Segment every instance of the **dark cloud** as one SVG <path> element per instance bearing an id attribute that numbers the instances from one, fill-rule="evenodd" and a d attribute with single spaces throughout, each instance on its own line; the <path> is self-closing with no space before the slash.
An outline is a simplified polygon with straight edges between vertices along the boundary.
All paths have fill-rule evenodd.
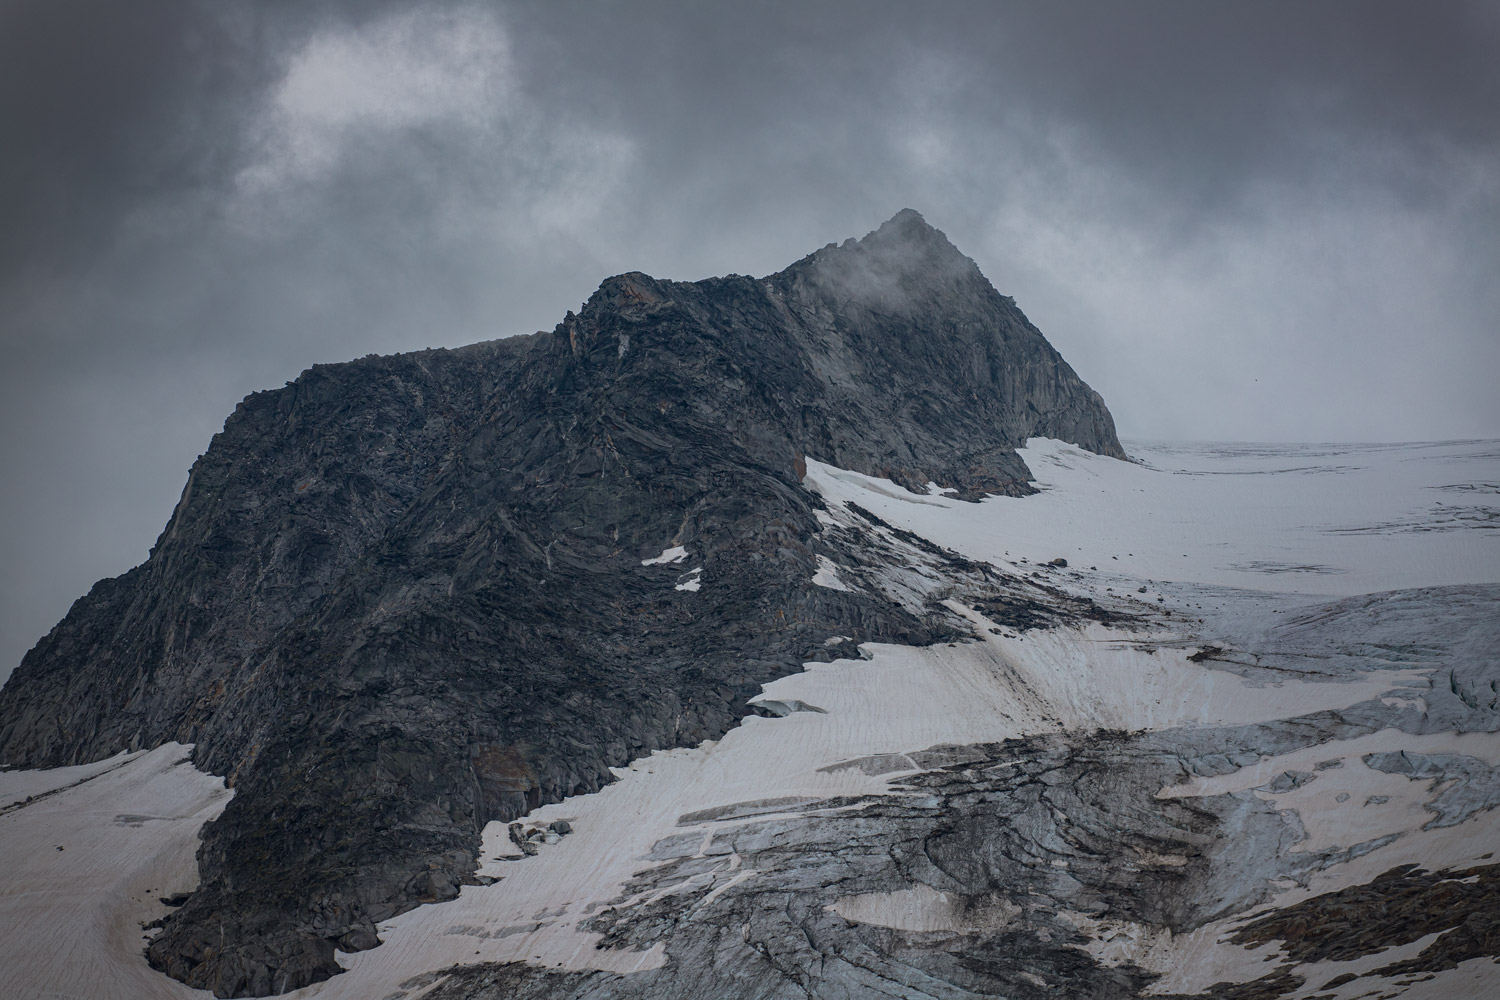
<path id="1" fill-rule="evenodd" d="M 95 579 L 138 562 L 166 518 L 191 461 L 242 394 L 288 380 L 311 363 L 531 331 L 551 325 L 608 274 L 636 268 L 671 277 L 772 271 L 826 242 L 865 232 L 905 205 L 921 209 L 1021 305 L 1110 404 L 1125 435 L 1255 438 L 1406 438 L 1500 434 L 1496 273 L 1500 273 L 1500 17 L 1494 4 L 1326 3 L 941 3 L 574 3 L 114 2 L 20 0 L 0 7 L 0 351 L 4 531 L 0 533 L 0 674 Z"/>
<path id="2" fill-rule="evenodd" d="M 0 230 L 0 263 L 12 274 L 16 269 L 77 266 L 107 238 L 120 216 L 145 201 L 214 182 L 222 173 L 224 149 L 235 141 L 232 125 L 204 134 L 197 116 L 229 119 L 259 81 L 246 71 L 236 44 L 220 25 L 195 15 L 194 4 L 181 0 L 148 4 L 78 3 L 12 3 L 0 10 L 0 119 L 4 122 L 7 152 L 0 160 L 0 200 L 8 224 Z"/>

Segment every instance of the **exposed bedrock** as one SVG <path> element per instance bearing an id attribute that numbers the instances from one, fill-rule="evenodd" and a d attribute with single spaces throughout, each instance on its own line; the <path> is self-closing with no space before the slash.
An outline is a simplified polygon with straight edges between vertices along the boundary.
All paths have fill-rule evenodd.
<path id="1" fill-rule="evenodd" d="M 871 592 L 814 586 L 820 555 L 851 564 L 819 530 L 817 498 L 799 485 L 805 456 L 922 488 L 931 480 L 964 496 L 1027 492 L 1028 471 L 1014 449 L 1034 434 L 1062 438 L 1105 455 L 1123 456 L 1106 407 L 1018 311 L 938 232 L 907 210 L 862 240 L 828 247 L 765 279 L 734 276 L 680 284 L 631 273 L 607 280 L 577 315 L 533 337 L 314 368 L 286 388 L 247 397 L 193 468 L 176 510 L 143 566 L 96 585 L 28 655 L 0 694 L 0 762 L 34 767 L 81 762 L 174 740 L 195 744 L 196 763 L 227 778 L 237 795 L 202 837 L 200 887 L 150 944 L 150 961 L 183 982 L 229 997 L 287 991 L 336 973 L 334 952 L 374 946 L 376 922 L 424 901 L 449 897 L 472 873 L 482 825 L 609 781 L 609 768 L 659 747 L 699 743 L 732 727 L 762 684 L 811 660 L 835 657 L 829 637 L 922 644 L 955 634 L 948 617 Z M 687 550 L 683 562 L 653 559 L 673 545 Z"/>

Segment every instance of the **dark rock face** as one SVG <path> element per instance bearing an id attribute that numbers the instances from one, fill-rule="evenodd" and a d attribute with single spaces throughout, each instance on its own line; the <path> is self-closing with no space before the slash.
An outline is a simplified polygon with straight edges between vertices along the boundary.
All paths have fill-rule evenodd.
<path id="1" fill-rule="evenodd" d="M 287 991 L 337 973 L 334 952 L 375 946 L 375 923 L 421 902 L 451 897 L 474 870 L 482 825 L 606 783 L 610 768 L 657 748 L 713 739 L 736 723 L 763 682 L 838 652 L 823 644 L 833 635 L 917 644 L 953 637 L 951 619 L 874 596 L 813 586 L 818 556 L 838 542 L 817 538 L 816 497 L 799 486 L 805 456 L 922 488 L 932 480 L 965 496 L 1029 491 L 1016 446 L 1040 434 L 1123 458 L 1106 407 L 976 266 L 909 210 L 863 239 L 829 247 L 766 279 L 733 276 L 684 284 L 629 273 L 609 280 L 549 335 L 314 368 L 284 389 L 249 396 L 193 468 L 179 505 L 145 565 L 96 585 L 30 653 L 0 695 L 0 762 L 31 767 L 79 763 L 172 740 L 194 743 L 198 766 L 226 775 L 237 796 L 204 834 L 199 860 L 202 883 L 149 946 L 152 964 L 182 981 L 229 997 Z M 684 562 L 645 562 L 673 545 L 688 550 Z"/>

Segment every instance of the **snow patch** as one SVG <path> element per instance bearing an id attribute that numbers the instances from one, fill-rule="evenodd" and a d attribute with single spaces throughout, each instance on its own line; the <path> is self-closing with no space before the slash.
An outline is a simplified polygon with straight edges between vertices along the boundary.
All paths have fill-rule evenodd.
<path id="1" fill-rule="evenodd" d="M 196 856 L 202 824 L 218 816 L 233 795 L 220 778 L 198 771 L 187 759 L 192 747 L 172 742 L 149 752 L 124 754 L 93 764 L 53 769 L 0 772 L 0 802 L 12 804 L 0 817 L 0 953 L 7 997 L 87 997 L 91 1000 L 169 1000 L 212 997 L 210 993 L 189 988 L 149 968 L 143 953 L 147 938 L 140 926 L 170 912 L 159 898 L 193 890 L 198 882 Z"/>
<path id="2" fill-rule="evenodd" d="M 818 569 L 812 579 L 813 584 L 829 589 L 843 591 L 853 590 L 840 579 L 837 565 L 824 556 L 820 555 L 817 558 Z"/>

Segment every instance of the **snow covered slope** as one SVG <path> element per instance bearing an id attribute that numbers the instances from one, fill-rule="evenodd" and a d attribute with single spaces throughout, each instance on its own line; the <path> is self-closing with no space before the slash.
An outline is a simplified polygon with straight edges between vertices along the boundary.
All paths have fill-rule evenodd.
<path id="1" fill-rule="evenodd" d="M 176 743 L 87 765 L 36 771 L 0 772 L 0 971 L 6 997 L 133 998 L 203 996 L 151 970 L 144 961 L 144 925 L 168 912 L 167 900 L 191 890 L 199 880 L 194 859 L 202 824 L 218 815 L 232 795 L 221 779 L 198 772 L 187 760 L 188 747 Z"/>
<path id="2" fill-rule="evenodd" d="M 1489 997 L 1500 991 L 1500 695 L 1500 443 L 1478 442 L 1383 446 L 1135 445 L 1134 464 L 1035 439 L 1024 453 L 1041 493 L 970 503 L 809 461 L 805 483 L 826 505 L 816 583 L 943 611 L 955 639 L 923 647 L 870 643 L 767 685 L 754 715 L 719 741 L 655 754 L 617 770 L 615 784 L 488 827 L 478 885 L 380 924 L 381 947 L 337 957 L 347 972 L 292 995 L 321 998 L 1042 996 Z M 145 966 L 138 922 L 165 911 L 153 898 L 188 887 L 190 838 L 229 793 L 178 760 L 181 747 L 80 768 L 0 774 L 3 963 L 26 971 L 19 995 L 179 997 L 194 993 Z M 77 850 L 82 870 L 57 868 Z"/>
<path id="3" fill-rule="evenodd" d="M 855 501 L 884 518 L 970 556 L 1003 564 L 1065 557 L 1070 563 L 1136 578 L 1310 594 L 1347 595 L 1402 588 L 1496 582 L 1500 555 L 1500 443 L 1488 441 L 1398 445 L 1182 445 L 1127 442 L 1137 465 L 1108 460 L 1061 442 L 1034 439 L 1022 453 L 1044 495 L 1025 499 L 995 498 L 978 505 L 935 497 L 921 498 L 870 478 L 819 466 L 813 480 L 830 495 Z"/>

